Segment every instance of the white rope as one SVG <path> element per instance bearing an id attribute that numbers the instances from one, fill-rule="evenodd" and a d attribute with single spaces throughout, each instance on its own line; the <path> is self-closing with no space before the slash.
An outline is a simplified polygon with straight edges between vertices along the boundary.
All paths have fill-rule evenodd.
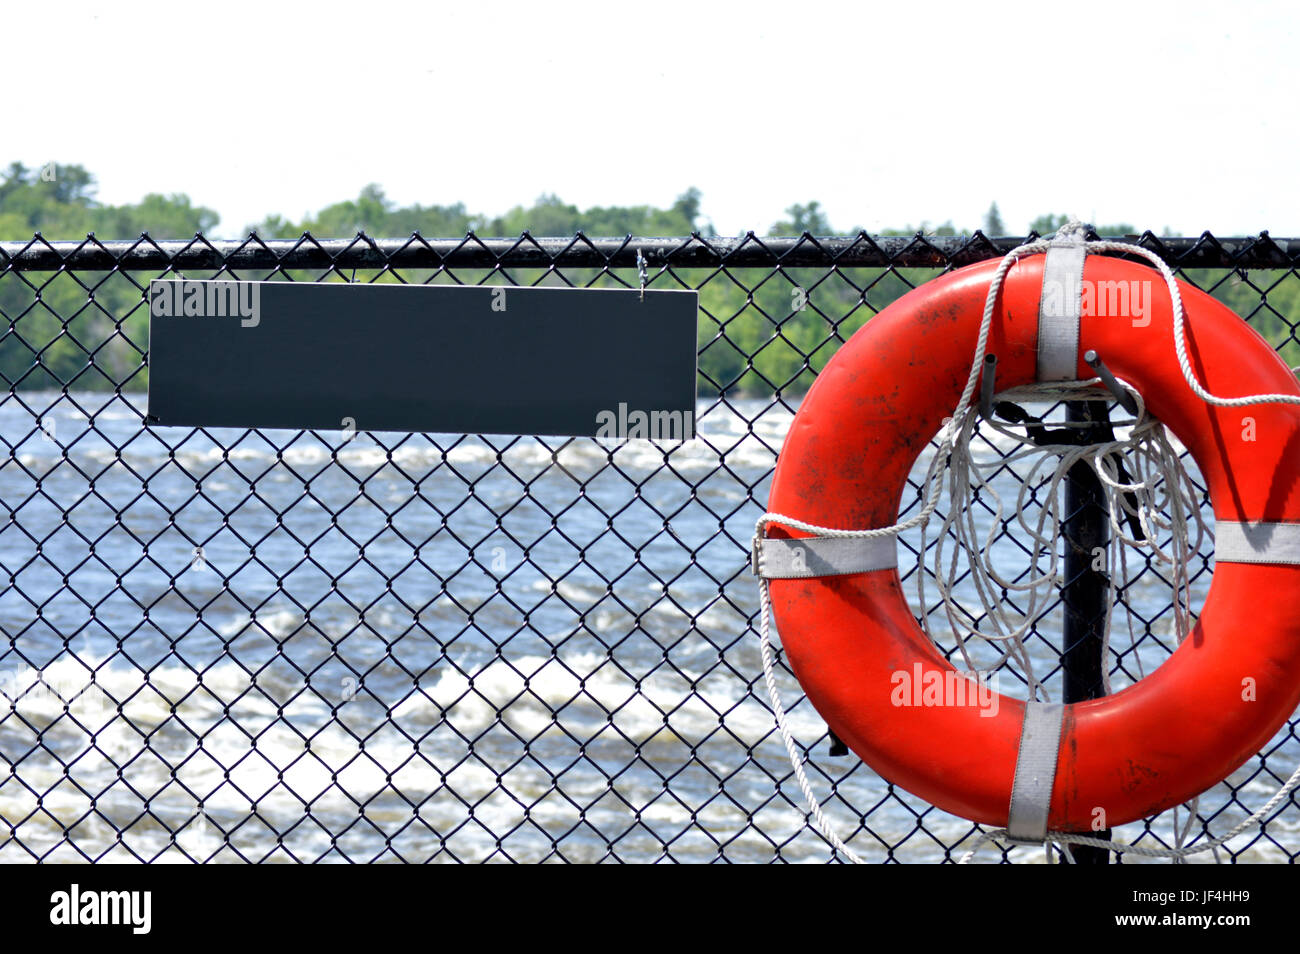
<path id="1" fill-rule="evenodd" d="M 933 572 L 947 620 L 968 668 L 976 669 L 965 644 L 970 637 L 1006 644 L 1006 652 L 989 668 L 996 668 L 1014 657 L 1029 685 L 1029 697 L 1049 701 L 1022 642 L 1042 614 L 1052 604 L 1060 580 L 1057 544 L 1065 521 L 1057 491 L 1070 472 L 1081 460 L 1093 468 L 1106 491 L 1111 529 L 1106 566 L 1125 567 L 1124 546 L 1148 546 L 1159 561 L 1170 565 L 1178 598 L 1174 605 L 1180 637 L 1191 629 L 1187 619 L 1191 596 L 1186 564 L 1208 532 L 1197 505 L 1197 492 L 1160 424 L 1146 416 L 1141 396 L 1133 391 L 1139 412 L 1128 437 L 1091 445 L 1057 444 L 1039 446 L 993 421 L 994 428 L 1023 445 L 1006 455 L 980 465 L 966 452 L 977 423 L 974 413 L 967 416 L 958 437 L 959 451 L 952 454 L 949 478 L 950 508 L 935 538 Z M 991 480 L 993 473 L 1026 458 L 1033 461 L 1022 482 L 1013 517 L 1029 554 L 1024 571 L 1008 577 L 995 565 L 991 551 L 1004 522 L 1005 506 Z M 971 615 L 956 598 L 954 581 L 963 576 L 974 588 L 993 632 L 982 632 L 966 621 Z M 1036 385 L 1009 393 L 1037 397 L 1077 397 L 1080 389 L 1096 382 L 1085 381 L 1075 385 Z M 1026 516 L 1041 469 L 1051 459 L 1056 459 L 1036 522 L 1029 523 Z M 982 539 L 974 518 L 976 496 L 991 503 L 995 515 Z M 1009 591 L 1025 594 L 1028 603 L 1023 613 L 1014 614 L 1002 595 Z M 1125 523 L 1131 513 L 1139 521 L 1145 541 L 1130 537 Z M 927 573 L 917 574 L 918 605 L 929 606 L 925 591 Z M 1120 460 L 1132 460 L 1135 472 L 1127 481 L 1119 479 Z M 1155 543 L 1166 532 L 1170 533 L 1174 552 L 1168 554 Z M 1117 599 L 1116 588 L 1108 588 L 1107 623 Z M 950 535 L 957 543 L 945 567 L 945 543 Z M 1188 540 L 1188 514 L 1196 524 L 1195 541 Z M 928 551 L 928 527 L 922 527 L 921 553 Z M 964 574 L 963 562 L 972 572 Z"/>
<path id="2" fill-rule="evenodd" d="M 826 818 L 819 802 L 813 793 L 788 725 L 775 680 L 770 639 L 770 597 L 767 580 L 760 580 L 761 605 L 760 642 L 764 675 L 775 719 L 788 754 L 798 783 L 811 813 L 814 825 L 834 848 L 855 864 L 861 864 L 865 861 L 851 849 L 839 838 Z"/>
<path id="3" fill-rule="evenodd" d="M 1177 284 L 1172 271 L 1160 257 L 1145 248 L 1118 242 L 1099 241 L 1087 243 L 1088 251 L 1115 251 L 1139 256 L 1148 260 L 1157 268 L 1165 279 L 1171 296 L 1173 315 L 1173 331 L 1175 351 L 1183 375 L 1190 388 L 1202 401 L 1213 406 L 1226 407 L 1237 407 L 1263 403 L 1300 404 L 1300 395 L 1275 393 L 1229 398 L 1218 397 L 1211 394 L 1202 386 L 1191 368 L 1186 349 L 1183 306 Z"/>
<path id="4" fill-rule="evenodd" d="M 1171 569 L 1175 632 L 1179 644 L 1193 628 L 1188 563 L 1209 532 L 1200 509 L 1198 491 L 1161 423 L 1147 415 L 1143 396 L 1127 382 L 1118 382 L 1135 398 L 1137 415 L 1112 427 L 1130 429 L 1127 437 L 1090 445 L 1062 444 L 1042 445 L 996 421 L 987 421 L 998 432 L 1021 446 L 982 465 L 973 459 L 969 447 L 979 419 L 973 400 L 989 338 L 997 296 L 1007 273 L 1020 257 L 1045 251 L 1051 243 L 1043 239 L 1014 249 L 1003 258 L 991 279 L 968 377 L 953 414 L 941 431 L 921 489 L 922 507 L 914 516 L 885 528 L 852 529 L 821 526 L 779 513 L 766 513 L 756 522 L 756 538 L 773 523 L 821 537 L 878 538 L 921 527 L 921 553 L 925 554 L 927 529 L 946 484 L 951 502 L 935 540 L 933 572 L 945 616 L 967 668 L 978 672 L 966 642 L 973 637 L 1005 647 L 985 673 L 1013 663 L 1027 681 L 1029 699 L 1049 700 L 1023 641 L 1053 600 L 1059 581 L 1057 544 L 1064 520 L 1057 490 L 1073 466 L 1085 461 L 1096 473 L 1107 497 L 1110 528 L 1106 565 L 1127 581 L 1127 547 L 1145 548 Z M 1300 781 L 1300 767 L 1270 802 L 1221 838 L 1189 848 L 1183 845 L 1195 816 L 1197 800 L 1188 803 L 1187 825 L 1179 826 L 1175 808 L 1173 848 L 1131 845 L 1070 833 L 1048 832 L 1048 855 L 1054 842 L 1071 863 L 1070 844 L 1092 845 L 1112 851 L 1183 860 L 1187 855 L 1216 848 L 1268 814 Z M 863 861 L 835 834 L 813 794 L 780 701 L 772 662 L 769 585 L 760 579 L 761 645 L 765 680 L 779 730 L 816 828 L 836 850 L 857 864 Z M 990 551 L 1004 522 L 1004 504 L 991 483 L 992 473 L 1031 457 L 1036 458 L 1022 481 L 1013 519 L 1029 540 L 1026 572 L 1008 577 L 995 568 Z M 1171 297 L 1176 354 L 1188 386 L 1204 401 L 1220 407 L 1260 403 L 1300 403 L 1300 396 L 1276 394 L 1223 398 L 1209 394 L 1195 378 L 1186 355 L 1183 307 L 1173 273 L 1161 259 L 1145 249 L 1116 242 L 1090 242 L 1087 250 L 1130 253 L 1150 260 L 1165 278 Z M 1003 399 L 1077 400 L 1101 381 L 1095 378 L 1083 381 L 1042 383 L 1007 390 L 996 396 Z M 964 577 L 974 589 L 992 632 L 981 632 L 954 594 L 957 579 Z M 1036 522 L 1030 525 L 1025 514 L 1041 468 L 1052 458 L 1056 460 Z M 1109 694 L 1110 623 L 1122 586 L 1110 586 L 1106 611 L 1103 670 Z M 994 518 L 982 541 L 973 514 L 976 494 L 994 502 Z M 1005 830 L 987 832 L 962 859 L 963 864 L 986 842 L 1009 843 Z M 1000 594 L 1009 591 L 1025 594 L 1026 610 L 1014 614 Z M 925 572 L 917 573 L 919 605 L 925 610 Z M 1138 521 L 1143 540 L 1127 534 L 1128 520 Z M 945 541 L 950 535 L 956 542 L 945 570 Z M 1057 233 L 1062 235 L 1082 228 L 1073 220 Z M 1157 543 L 1165 533 L 1170 537 L 1169 553 Z M 1129 635 L 1134 648 L 1139 643 L 1128 615 Z M 1140 678 L 1145 677 L 1140 653 L 1134 652 Z M 933 642 L 928 612 L 921 623 Z M 1125 467 L 1131 473 L 1127 481 L 1118 476 Z"/>

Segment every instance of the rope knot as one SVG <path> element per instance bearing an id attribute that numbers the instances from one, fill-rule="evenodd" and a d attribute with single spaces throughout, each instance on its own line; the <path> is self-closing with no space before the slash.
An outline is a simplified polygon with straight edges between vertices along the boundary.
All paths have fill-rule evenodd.
<path id="1" fill-rule="evenodd" d="M 1087 238 L 1088 226 L 1072 215 L 1065 224 L 1059 227 L 1052 241 L 1053 244 L 1067 244 L 1071 245 L 1084 244 Z"/>

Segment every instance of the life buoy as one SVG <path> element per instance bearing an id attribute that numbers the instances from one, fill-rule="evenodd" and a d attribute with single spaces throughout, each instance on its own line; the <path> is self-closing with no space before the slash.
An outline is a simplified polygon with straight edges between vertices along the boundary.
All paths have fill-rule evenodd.
<path id="1" fill-rule="evenodd" d="M 1117 376 L 1138 387 L 1149 409 L 1190 450 L 1208 486 L 1217 528 L 1249 543 L 1217 555 L 1212 584 L 1193 632 L 1154 673 L 1111 696 L 1064 706 L 1046 824 L 1054 831 L 1087 832 L 1099 816 L 1110 826 L 1135 821 L 1189 800 L 1228 776 L 1268 741 L 1300 704 L 1300 409 L 1293 405 L 1211 406 L 1193 392 L 1174 354 L 1171 297 L 1159 273 L 1135 262 L 1090 255 L 1081 267 L 1084 283 L 1149 283 L 1152 305 L 1142 324 L 1119 317 L 1083 317 L 1072 372 L 1080 381 L 1093 376 L 1082 356 L 1090 349 L 1100 353 Z M 1026 703 L 1000 696 L 996 706 L 897 706 L 894 692 L 899 671 L 945 680 L 955 671 L 921 629 L 906 600 L 896 565 L 846 574 L 770 579 L 771 606 L 788 660 L 809 699 L 834 733 L 881 776 L 946 811 L 989 825 L 1006 826 L 1025 728 Z M 960 269 L 919 287 L 879 313 L 845 343 L 817 378 L 798 410 L 777 461 L 768 510 L 835 529 L 886 527 L 895 524 L 910 468 L 963 394 L 996 260 Z M 1223 304 L 1181 282 L 1190 368 L 1209 391 L 1222 397 L 1270 392 L 1300 395 L 1295 377 L 1268 343 Z M 1045 256 L 1037 253 L 1012 265 L 997 297 L 988 348 L 998 355 L 998 389 L 1036 381 Z M 767 530 L 771 539 L 803 538 L 809 535 L 774 523 Z"/>

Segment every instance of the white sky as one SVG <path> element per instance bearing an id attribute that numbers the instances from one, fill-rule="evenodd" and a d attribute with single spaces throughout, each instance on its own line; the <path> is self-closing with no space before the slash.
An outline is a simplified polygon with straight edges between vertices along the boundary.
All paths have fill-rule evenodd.
<path id="1" fill-rule="evenodd" d="M 837 230 L 943 222 L 975 228 L 994 199 L 1013 233 L 1044 212 L 1069 212 L 1099 224 L 1120 221 L 1189 233 L 1300 235 L 1297 14 L 1284 3 L 944 3 L 898 0 L 888 3 L 562 3 L 219 3 L 12 3 L 3 14 L 7 98 L 0 119 L 0 163 L 80 162 L 97 175 L 101 202 L 135 202 L 148 192 L 181 192 L 221 213 L 220 235 L 232 235 L 271 211 L 297 218 L 377 182 L 400 204 L 465 202 L 471 211 L 495 214 L 551 191 L 575 205 L 668 204 L 690 185 L 702 189 L 704 214 L 723 234 L 766 229 L 792 203 L 820 200 Z"/>

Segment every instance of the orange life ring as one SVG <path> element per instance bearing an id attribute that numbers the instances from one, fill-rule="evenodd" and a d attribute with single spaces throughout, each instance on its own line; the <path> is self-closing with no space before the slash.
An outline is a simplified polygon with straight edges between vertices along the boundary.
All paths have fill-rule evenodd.
<path id="1" fill-rule="evenodd" d="M 1052 831 L 1088 831 L 1101 808 L 1109 826 L 1135 821 L 1186 801 L 1225 778 L 1261 748 L 1295 711 L 1300 693 L 1300 564 L 1273 561 L 1267 553 L 1248 563 L 1219 558 L 1204 606 L 1192 633 L 1156 671 L 1112 696 L 1065 706 L 1047 824 Z M 771 580 L 772 611 L 789 661 L 808 698 L 836 735 L 883 777 L 945 810 L 987 825 L 1007 825 L 1026 703 L 1000 696 L 994 717 L 970 705 L 899 707 L 891 697 L 898 671 L 947 676 L 954 670 L 917 624 L 895 567 L 843 575 Z M 911 465 L 956 405 L 965 385 L 996 260 L 955 270 L 910 292 L 869 321 L 829 361 L 800 405 L 780 454 L 770 492 L 769 511 L 830 528 L 870 528 L 894 525 Z M 1171 296 L 1159 273 L 1131 261 L 1092 255 L 1083 266 L 1084 283 L 1151 281 L 1153 308 L 1146 326 L 1118 318 L 1084 317 L 1080 324 L 1076 378 L 1093 377 L 1081 355 L 1094 348 L 1118 376 L 1138 387 L 1148 407 L 1189 448 L 1207 483 L 1217 524 L 1262 525 L 1265 534 L 1280 527 L 1294 543 L 1300 522 L 1300 409 L 1294 405 L 1210 406 L 1191 390 L 1174 355 Z M 1272 348 L 1227 307 L 1181 282 L 1190 365 L 1208 391 L 1225 397 L 1270 392 L 1300 394 L 1295 377 Z M 1037 253 L 1010 267 L 996 302 L 988 351 L 998 354 L 998 389 L 1034 383 L 1045 256 Z M 809 535 L 772 523 L 767 536 L 788 539 Z M 1253 441 L 1244 441 L 1244 416 L 1253 418 Z"/>

